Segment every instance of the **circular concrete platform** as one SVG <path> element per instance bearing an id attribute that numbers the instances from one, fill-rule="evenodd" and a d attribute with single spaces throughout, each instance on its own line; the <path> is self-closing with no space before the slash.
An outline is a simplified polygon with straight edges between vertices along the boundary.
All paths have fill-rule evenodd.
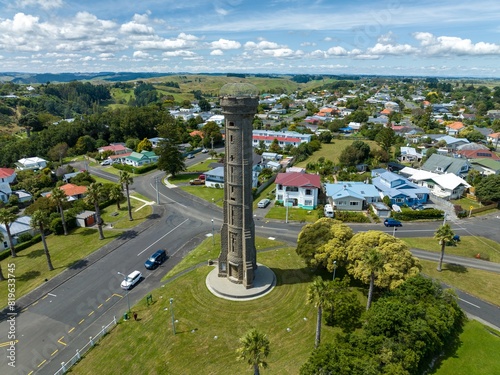
<path id="1" fill-rule="evenodd" d="M 216 296 L 224 299 L 236 301 L 243 301 L 257 299 L 271 292 L 276 284 L 276 277 L 273 271 L 264 265 L 258 263 L 258 267 L 255 273 L 254 286 L 251 288 L 247 289 L 241 284 L 237 284 L 233 283 L 226 278 L 218 277 L 218 270 L 217 265 L 207 276 L 206 281 L 206 285 L 210 292 Z"/>

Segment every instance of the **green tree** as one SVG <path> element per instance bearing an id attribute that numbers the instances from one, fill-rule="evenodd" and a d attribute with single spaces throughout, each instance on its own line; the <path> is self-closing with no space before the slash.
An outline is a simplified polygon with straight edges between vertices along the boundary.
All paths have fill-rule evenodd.
<path id="1" fill-rule="evenodd" d="M 485 177 L 477 184 L 475 192 L 476 194 L 482 202 L 500 202 L 500 175 L 490 175 Z"/>
<path id="2" fill-rule="evenodd" d="M 327 242 L 316 248 L 313 259 L 311 260 L 310 265 L 315 266 L 324 266 L 329 272 L 333 272 L 336 266 L 344 264 L 347 257 L 346 248 L 353 235 L 352 229 L 348 226 L 338 221 L 334 221 L 329 230 Z M 332 220 L 324 217 L 322 220 Z"/>
<path id="3" fill-rule="evenodd" d="M 1 264 L 0 262 L 0 281 L 4 281 L 5 279 L 5 278 L 2 271 Z M 4 238 L 2 233 L 0 231 L 0 242 L 3 242 Z"/>
<path id="4" fill-rule="evenodd" d="M 320 277 L 316 277 L 308 289 L 308 294 L 307 299 L 308 303 L 313 304 L 317 309 L 316 331 L 315 340 L 315 349 L 319 346 L 321 340 L 321 336 L 322 318 L 323 308 L 329 303 L 331 290 L 330 289 L 327 281 L 325 281 Z"/>
<path id="5" fill-rule="evenodd" d="M 357 293 L 349 289 L 350 279 L 347 275 L 341 280 L 338 278 L 330 282 L 331 291 L 329 295 L 329 300 L 325 310 L 325 320 L 328 325 L 340 327 L 344 333 L 351 333 L 361 326 L 360 320 L 363 310 L 363 308 L 359 300 Z"/>
<path id="6" fill-rule="evenodd" d="M 377 134 L 375 137 L 375 142 L 384 150 L 388 152 L 390 151 L 392 145 L 394 144 L 395 140 L 395 133 L 393 129 L 388 127 L 383 127 Z"/>
<path id="7" fill-rule="evenodd" d="M 130 199 L 129 186 L 133 183 L 133 179 L 129 174 L 128 172 L 124 171 L 120 171 L 120 185 L 125 186 L 125 190 L 127 199 L 127 205 L 128 209 L 129 219 L 131 221 L 133 220 L 132 216 Z"/>
<path id="8" fill-rule="evenodd" d="M 275 138 L 269 147 L 269 151 L 272 152 L 277 153 L 281 151 L 281 146 L 280 148 L 279 143 L 277 139 Z"/>
<path id="9" fill-rule="evenodd" d="M 347 248 L 348 272 L 355 278 L 369 285 L 368 299 L 367 304 L 367 310 L 369 309 L 372 301 L 374 286 L 385 288 L 393 289 L 402 284 L 408 278 L 417 275 L 421 268 L 417 259 L 413 257 L 406 243 L 384 232 L 370 230 L 366 232 L 360 232 L 353 236 Z"/>
<path id="10" fill-rule="evenodd" d="M 179 131 L 175 122 L 176 121 L 169 121 L 159 127 L 159 135 L 162 139 L 159 143 L 157 150 L 159 155 L 158 165 L 158 169 L 162 170 L 173 176 L 186 169 L 182 153 L 177 146 L 179 143 Z"/>
<path id="11" fill-rule="evenodd" d="M 201 98 L 198 103 L 199 106 L 201 111 L 204 112 L 209 112 L 211 110 L 211 106 L 210 104 L 206 99 L 202 98 Z"/>
<path id="12" fill-rule="evenodd" d="M 47 154 L 49 158 L 53 161 L 59 161 L 59 163 L 62 163 L 62 158 L 66 157 L 69 147 L 67 143 L 65 142 L 60 142 L 48 150 Z"/>
<path id="13" fill-rule="evenodd" d="M 203 140 L 203 144 L 205 148 L 212 148 L 212 145 L 222 144 L 221 143 L 223 139 L 220 127 L 213 121 L 208 121 L 201 130 L 204 136 Z"/>
<path id="14" fill-rule="evenodd" d="M 45 233 L 46 228 L 49 226 L 50 220 L 48 213 L 41 210 L 37 210 L 32 214 L 30 224 L 32 228 L 39 229 L 44 249 L 44 252 L 46 256 L 48 267 L 50 271 L 54 270 L 51 259 L 50 253 L 47 245 Z"/>
<path id="15" fill-rule="evenodd" d="M 12 257 L 16 257 L 17 256 L 11 233 L 11 229 L 10 227 L 13 222 L 17 219 L 17 215 L 12 211 L 10 209 L 4 208 L 0 208 L 0 223 L 5 225 L 6 230 Z"/>
<path id="16" fill-rule="evenodd" d="M 120 208 L 120 202 L 124 197 L 122 186 L 119 184 L 114 184 L 110 190 L 109 192 L 110 194 L 109 198 L 115 201 L 117 206 L 117 209 L 119 212 Z"/>
<path id="17" fill-rule="evenodd" d="M 148 140 L 150 139 L 144 138 L 142 141 L 141 140 L 137 146 L 136 152 L 140 152 L 139 153 L 144 150 L 147 151 L 152 151 L 153 149 L 153 147 L 151 141 Z"/>
<path id="18" fill-rule="evenodd" d="M 103 191 L 103 187 L 101 183 L 92 183 L 89 187 L 87 191 L 87 195 L 85 199 L 88 203 L 93 205 L 95 210 L 98 229 L 99 235 L 99 239 L 101 240 L 105 239 L 102 226 L 103 225 L 103 221 L 101 217 L 99 204 L 104 197 Z"/>
<path id="19" fill-rule="evenodd" d="M 53 201 L 57 206 L 60 214 L 63 227 L 64 235 L 68 235 L 67 225 L 66 224 L 64 214 L 64 210 L 63 203 L 67 201 L 67 197 L 64 191 L 58 187 L 55 187 L 51 192 L 49 199 Z"/>
<path id="20" fill-rule="evenodd" d="M 237 350 L 238 360 L 246 361 L 248 365 L 252 366 L 254 371 L 254 375 L 260 375 L 260 368 L 266 369 L 268 366 L 266 359 L 270 353 L 270 342 L 266 335 L 253 328 L 246 333 L 240 340 L 241 346 Z"/>
<path id="21" fill-rule="evenodd" d="M 440 259 L 438 264 L 437 269 L 440 273 L 442 270 L 442 264 L 444 256 L 446 244 L 453 241 L 454 233 L 448 223 L 444 225 L 440 226 L 436 231 L 433 238 L 437 239 L 441 247 Z"/>

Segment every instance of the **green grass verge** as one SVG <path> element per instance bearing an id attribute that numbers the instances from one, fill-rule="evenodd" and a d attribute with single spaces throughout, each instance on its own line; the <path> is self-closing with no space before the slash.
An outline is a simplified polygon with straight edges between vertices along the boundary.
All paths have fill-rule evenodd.
<path id="1" fill-rule="evenodd" d="M 469 211 L 471 206 L 474 208 L 479 208 L 483 206 L 478 202 L 468 198 L 462 198 L 457 200 L 452 200 L 451 203 L 459 205 L 461 205 L 464 210 Z"/>
<path id="2" fill-rule="evenodd" d="M 223 206 L 224 189 L 209 188 L 203 185 L 192 186 L 188 185 L 189 186 L 182 186 L 181 189 L 189 193 L 207 201 L 215 204 L 221 207 Z"/>
<path id="3" fill-rule="evenodd" d="M 78 261 L 83 259 L 96 250 L 117 238 L 123 232 L 118 230 L 112 231 L 104 231 L 105 239 L 100 241 L 97 229 L 85 228 L 77 228 L 72 231 L 66 236 L 61 236 L 49 235 L 46 239 L 52 262 L 55 269 L 51 271 L 48 270 L 47 262 L 42 243 L 38 243 L 18 253 L 16 258 L 8 258 L 0 262 L 5 276 L 8 264 L 15 264 L 16 290 L 16 298 L 19 298 L 44 283 L 46 279 L 50 279 L 61 273 L 66 269 L 75 265 Z M 7 302 L 7 288 L 0 288 L 0 301 Z"/>
<path id="4" fill-rule="evenodd" d="M 291 221 L 305 222 L 309 223 L 314 222 L 318 220 L 318 210 L 309 210 L 298 208 L 288 207 L 288 220 Z M 278 206 L 273 206 L 268 212 L 265 217 L 269 219 L 286 220 L 286 207 Z"/>
<path id="5" fill-rule="evenodd" d="M 493 304 L 500 306 L 500 274 L 452 264 L 444 263 L 441 272 L 437 272 L 437 262 L 429 261 L 419 259 L 422 266 L 422 273 L 445 283 Z"/>
<path id="6" fill-rule="evenodd" d="M 205 277 L 213 268 L 206 265 L 183 275 L 153 292 L 154 304 L 148 307 L 142 302 L 133 309 L 138 312 L 140 320 L 121 323 L 99 343 L 98 348 L 91 351 L 71 372 L 78 374 L 130 374 L 136 373 L 161 374 L 188 374 L 192 373 L 215 374 L 236 374 L 249 373 L 253 370 L 245 362 L 237 361 L 235 349 L 239 346 L 239 340 L 250 327 L 254 327 L 268 335 L 271 345 L 271 353 L 268 359 L 269 366 L 265 374 L 297 374 L 301 365 L 306 361 L 314 345 L 316 309 L 311 305 L 306 303 L 308 286 L 313 274 L 308 270 L 293 248 L 283 248 L 278 250 L 259 253 L 258 258 L 260 262 L 272 268 L 277 276 L 277 286 L 270 294 L 256 300 L 243 302 L 229 301 L 213 296 L 205 287 Z M 174 308 L 176 323 L 176 335 L 173 334 L 168 300 L 174 298 Z M 325 342 L 333 339 L 334 329 L 323 325 L 322 338 Z"/>
<path id="7" fill-rule="evenodd" d="M 187 172 L 197 172 L 202 173 L 200 172 L 205 172 L 211 169 L 210 165 L 214 163 L 218 162 L 219 159 L 208 159 L 202 162 L 198 163 L 197 163 L 187 168 Z"/>
<path id="8" fill-rule="evenodd" d="M 463 375 L 500 374 L 500 361 L 498 361 L 498 353 L 500 353 L 500 332 L 494 330 L 475 321 L 469 321 L 466 324 L 460 338 L 461 345 L 453 355 L 448 356 L 439 363 L 436 370 L 428 373 L 434 375 Z"/>
<path id="9" fill-rule="evenodd" d="M 446 246 L 445 253 L 455 255 L 467 257 L 475 257 L 478 253 L 483 256 L 488 256 L 490 261 L 497 263 L 500 263 L 500 244 L 496 242 L 483 237 L 465 236 L 461 236 L 461 241 L 455 246 Z M 400 238 L 411 247 L 434 252 L 440 252 L 441 248 L 438 242 L 434 238 L 424 237 L 416 237 L 412 238 Z"/>
<path id="10" fill-rule="evenodd" d="M 112 225 L 114 229 L 129 229 L 145 221 L 152 212 L 153 211 L 152 206 L 131 197 L 132 222 L 129 219 L 126 197 L 121 203 L 119 211 L 116 205 L 112 205 L 107 207 L 101 211 L 101 216 L 105 223 Z M 143 200 L 150 202 L 150 200 L 144 197 L 140 196 Z M 139 194 L 135 194 L 132 196 L 139 196 Z"/>

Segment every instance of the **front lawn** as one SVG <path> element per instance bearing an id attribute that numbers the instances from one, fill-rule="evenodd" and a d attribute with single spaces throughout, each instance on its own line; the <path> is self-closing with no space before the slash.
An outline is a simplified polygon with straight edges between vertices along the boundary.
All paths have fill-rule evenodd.
<path id="1" fill-rule="evenodd" d="M 318 210 L 308 210 L 295 207 L 288 207 L 288 220 L 291 221 L 306 222 L 310 223 L 314 222 L 318 220 Z M 272 206 L 265 217 L 270 219 L 274 219 L 286 221 L 287 213 L 286 207 L 280 206 Z"/>

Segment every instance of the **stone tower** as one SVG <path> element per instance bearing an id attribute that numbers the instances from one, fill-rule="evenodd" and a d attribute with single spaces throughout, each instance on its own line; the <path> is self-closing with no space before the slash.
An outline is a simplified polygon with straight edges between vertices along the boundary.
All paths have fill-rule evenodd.
<path id="1" fill-rule="evenodd" d="M 252 137 L 252 122 L 258 106 L 258 89 L 251 84 L 239 83 L 225 84 L 220 90 L 220 103 L 225 119 L 225 150 L 223 224 L 221 231 L 221 251 L 218 261 L 218 277 L 225 277 L 233 283 L 242 284 L 246 288 L 252 288 L 257 267 L 255 243 L 255 230 L 253 218 L 252 175 L 253 158 Z"/>

